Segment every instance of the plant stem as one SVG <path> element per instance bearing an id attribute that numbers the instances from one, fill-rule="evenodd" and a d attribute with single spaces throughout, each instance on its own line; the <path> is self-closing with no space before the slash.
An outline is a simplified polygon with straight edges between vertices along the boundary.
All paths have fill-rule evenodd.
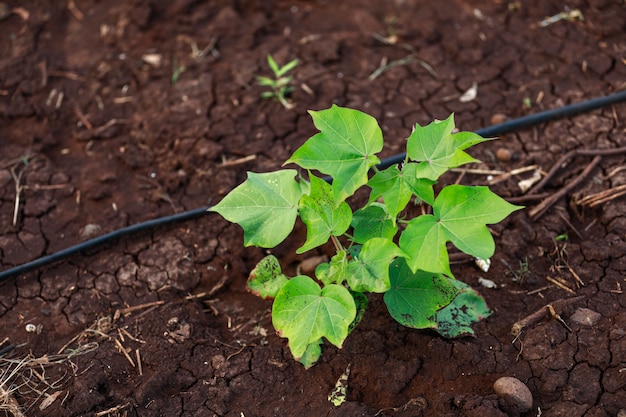
<path id="1" fill-rule="evenodd" d="M 331 236 L 331 240 L 333 243 L 337 252 L 343 250 L 343 247 L 336 236 L 332 235 Z"/>

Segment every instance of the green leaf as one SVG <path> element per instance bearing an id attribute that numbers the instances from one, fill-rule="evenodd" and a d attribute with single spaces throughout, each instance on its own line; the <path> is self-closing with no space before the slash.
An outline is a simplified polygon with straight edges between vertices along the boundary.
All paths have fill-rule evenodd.
<path id="1" fill-rule="evenodd" d="M 367 185 L 373 189 L 370 194 L 369 203 L 372 203 L 382 196 L 384 200 L 391 218 L 395 220 L 399 212 L 405 208 L 413 195 L 417 195 L 417 197 L 431 205 L 434 203 L 434 192 L 432 186 L 435 181 L 417 177 L 417 170 L 419 165 L 415 163 L 406 163 L 401 171 L 397 164 L 376 173 L 369 181 Z"/>
<path id="2" fill-rule="evenodd" d="M 331 258 L 330 262 L 322 263 L 317 266 L 315 272 L 316 278 L 325 285 L 332 284 L 330 283 L 342 284 L 345 277 L 345 272 L 348 262 L 347 254 L 345 250 L 340 250 Z"/>
<path id="3" fill-rule="evenodd" d="M 358 254 L 347 264 L 346 275 L 347 283 L 353 291 L 362 292 L 371 292 L 382 293 L 388 290 L 390 286 L 389 271 L 389 266 L 393 259 L 404 254 L 391 240 L 383 238 L 374 238 L 369 240 L 363 245 Z"/>
<path id="4" fill-rule="evenodd" d="M 348 334 L 348 329 L 356 315 L 356 308 L 353 297 L 345 287 L 333 284 L 328 285 L 321 289 L 317 283 L 307 276 L 296 276 L 288 281 L 277 294 L 272 307 L 272 318 L 274 327 L 282 337 L 288 338 L 291 352 L 296 359 L 301 358 L 305 353 L 309 345 L 324 337 L 331 343 L 340 348 Z"/>
<path id="5" fill-rule="evenodd" d="M 433 206 L 433 215 L 423 215 L 410 221 L 400 237 L 399 244 L 400 248 L 410 255 L 408 262 L 413 271 L 420 269 L 436 273 L 444 273 L 452 277 L 449 266 L 446 244 L 449 240 L 460 250 L 477 258 L 488 259 L 492 257 L 495 250 L 495 243 L 486 225 L 499 222 L 513 212 L 522 208 L 508 203 L 484 186 L 475 187 L 459 185 L 451 185 L 444 188 L 437 197 Z"/>
<path id="6" fill-rule="evenodd" d="M 333 198 L 336 207 L 368 181 L 367 173 L 369 169 L 381 161 L 375 154 L 381 151 L 383 146 L 382 132 L 374 118 L 362 112 L 334 105 L 329 109 L 318 111 L 310 111 L 315 125 L 320 132 L 307 140 L 292 156 L 286 163 L 295 163 L 304 168 L 317 170 L 333 177 Z"/>
<path id="7" fill-rule="evenodd" d="M 209 209 L 222 215 L 226 220 L 239 224 L 244 230 L 244 246 L 256 246 L 268 248 L 274 247 L 283 241 L 293 229 L 297 215 L 298 205 L 301 195 L 301 190 L 299 184 L 294 178 L 297 172 L 289 169 L 260 174 L 249 172 L 247 180 L 234 189 L 228 194 L 216 205 Z"/>
<path id="8" fill-rule="evenodd" d="M 419 270 L 415 273 L 410 269 L 404 258 L 398 258 L 390 266 L 390 272 L 391 288 L 384 294 L 384 301 L 392 317 L 401 324 L 408 327 L 421 329 L 428 328 L 437 328 L 437 322 L 436 315 L 439 310 L 450 303 L 459 292 L 451 283 L 450 280 L 440 274 L 434 274 Z"/>
<path id="9" fill-rule="evenodd" d="M 271 79 L 267 77 L 261 76 L 257 76 L 257 83 L 262 86 L 274 87 L 276 84 L 276 80 Z"/>
<path id="10" fill-rule="evenodd" d="M 280 69 L 274 58 L 270 55 L 267 56 L 267 61 L 269 66 L 276 78 L 278 78 Z"/>
<path id="11" fill-rule="evenodd" d="M 397 234 L 397 227 L 392 219 L 386 211 L 386 207 L 382 204 L 374 202 L 364 208 L 356 210 L 353 216 L 351 224 L 353 228 L 353 234 L 352 241 L 363 244 L 370 239 L 378 237 L 386 238 L 391 240 Z"/>
<path id="12" fill-rule="evenodd" d="M 449 305 L 442 309 L 437 314 L 437 332 L 443 336 L 448 338 L 452 338 L 474 334 L 471 324 L 479 321 L 491 315 L 492 311 L 488 308 L 483 297 L 472 288 L 463 282 L 456 280 L 451 280 L 453 285 L 461 291 Z"/>
<path id="13" fill-rule="evenodd" d="M 259 262 L 250 274 L 247 283 L 248 289 L 254 294 L 262 298 L 274 298 L 279 290 L 289 280 L 282 272 L 278 259 L 272 255 L 268 255 Z"/>
<path id="14" fill-rule="evenodd" d="M 298 59 L 294 59 L 286 64 L 282 67 L 280 68 L 276 74 L 277 77 L 281 77 L 288 72 L 295 68 L 299 62 Z"/>
<path id="15" fill-rule="evenodd" d="M 299 212 L 302 220 L 305 224 L 307 228 L 307 237 L 305 243 L 295 252 L 302 253 L 321 245 L 327 242 L 331 235 L 337 236 L 346 232 L 350 225 L 352 217 L 352 212 L 350 207 L 346 202 L 342 202 L 339 206 L 335 208 L 332 197 L 332 190 L 330 185 L 323 180 L 310 174 L 310 194 L 302 196 L 299 205 Z"/>
<path id="16" fill-rule="evenodd" d="M 322 347 L 323 339 L 320 338 L 316 341 L 307 345 L 306 349 L 303 355 L 298 361 L 307 369 L 313 366 L 319 359 L 321 355 L 322 351 Z"/>
<path id="17" fill-rule="evenodd" d="M 455 126 L 452 114 L 445 121 L 435 121 L 424 128 L 417 124 L 408 139 L 407 148 L 407 154 L 410 159 L 419 162 L 416 176 L 435 180 L 448 170 L 477 160 L 467 154 L 463 150 L 477 143 L 488 140 L 473 133 L 467 132 L 451 134 Z"/>

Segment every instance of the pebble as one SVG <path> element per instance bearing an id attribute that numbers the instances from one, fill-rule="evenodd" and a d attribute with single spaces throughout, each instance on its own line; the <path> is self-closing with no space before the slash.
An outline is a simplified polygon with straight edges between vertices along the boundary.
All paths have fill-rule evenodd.
<path id="1" fill-rule="evenodd" d="M 500 113 L 495 113 L 497 114 L 493 114 L 491 118 L 491 124 L 493 125 L 500 124 L 506 121 L 509 118 L 505 115 Z"/>
<path id="2" fill-rule="evenodd" d="M 512 411 L 519 413 L 524 413 L 530 411 L 533 405 L 533 398 L 531 393 L 527 386 L 523 382 L 516 378 L 512 377 L 502 377 L 494 382 L 494 391 L 504 404 L 508 408 Z"/>
<path id="3" fill-rule="evenodd" d="M 571 321 L 578 324 L 582 326 L 592 327 L 596 325 L 602 317 L 600 313 L 594 311 L 587 308 L 577 308 L 570 318 Z"/>
<path id="4" fill-rule="evenodd" d="M 504 162 L 508 162 L 512 160 L 513 154 L 509 149 L 505 148 L 498 148 L 496 151 L 496 158 L 501 161 Z"/>
<path id="5" fill-rule="evenodd" d="M 11 10 L 7 4 L 3 2 L 0 2 L 0 21 L 7 19 L 11 14 Z"/>

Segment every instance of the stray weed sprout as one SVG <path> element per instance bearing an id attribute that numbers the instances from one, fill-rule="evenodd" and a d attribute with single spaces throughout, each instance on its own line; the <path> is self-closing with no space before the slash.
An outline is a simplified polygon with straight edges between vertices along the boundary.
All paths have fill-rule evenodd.
<path id="1" fill-rule="evenodd" d="M 306 240 L 296 253 L 303 253 L 331 241 L 336 251 L 330 261 L 317 266 L 314 277 L 302 275 L 288 277 L 283 274 L 278 259 L 271 254 L 260 261 L 248 278 L 248 288 L 260 297 L 273 299 L 272 322 L 279 335 L 288 339 L 291 354 L 306 367 L 312 366 L 320 357 L 323 338 L 339 348 L 360 320 L 367 305 L 366 293 L 383 293 L 385 303 L 392 317 L 406 327 L 435 330 L 447 338 L 473 333 L 470 325 L 491 313 L 481 296 L 468 286 L 452 276 L 446 244 L 450 242 L 463 252 L 480 259 L 490 259 L 496 247 L 487 225 L 499 222 L 520 207 L 510 204 L 483 186 L 446 185 L 435 195 L 433 185 L 446 170 L 477 161 L 464 150 L 486 140 L 471 131 L 452 134 L 454 127 L 453 116 L 424 127 L 416 125 L 407 140 L 407 155 L 403 164 L 376 171 L 371 178 L 367 172 L 381 161 L 376 155 L 383 147 L 382 131 L 374 118 L 359 111 L 334 105 L 330 109 L 309 112 L 319 133 L 308 139 L 285 163 L 295 163 L 309 172 L 306 180 L 292 168 L 266 173 L 248 173 L 247 179 L 211 209 L 244 229 L 244 245 L 271 248 L 281 243 L 292 231 L 298 215 L 307 228 Z M 364 185 L 370 189 L 369 200 L 364 206 L 353 211 L 346 201 Z M 411 201 L 432 206 L 431 213 L 409 218 L 399 216 Z M 314 175 L 312 169 L 333 177 L 332 185 Z"/>
<path id="2" fill-rule="evenodd" d="M 297 66 L 299 60 L 295 59 L 281 67 L 279 66 L 271 55 L 267 55 L 267 60 L 268 64 L 274 75 L 273 79 L 268 77 L 260 76 L 256 77 L 259 85 L 269 87 L 270 91 L 261 92 L 261 97 L 265 99 L 275 99 L 281 103 L 286 109 L 291 109 L 295 106 L 286 98 L 295 89 L 290 84 L 292 80 L 292 76 L 287 76 L 286 74 Z"/>

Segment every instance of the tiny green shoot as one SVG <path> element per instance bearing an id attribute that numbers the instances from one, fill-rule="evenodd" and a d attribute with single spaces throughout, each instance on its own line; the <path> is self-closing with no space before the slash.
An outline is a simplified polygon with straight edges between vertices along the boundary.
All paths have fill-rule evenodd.
<path id="1" fill-rule="evenodd" d="M 383 148 L 382 132 L 375 118 L 360 111 L 333 105 L 330 109 L 310 112 L 318 133 L 307 140 L 285 163 L 295 164 L 306 171 L 307 180 L 294 169 L 283 169 L 267 173 L 248 173 L 248 178 L 210 209 L 244 228 L 244 246 L 275 247 L 287 238 L 299 217 L 307 229 L 306 240 L 296 252 L 304 253 L 332 241 L 336 254 L 316 268 L 314 276 L 287 277 L 282 271 L 278 259 L 270 255 L 260 261 L 248 279 L 248 289 L 261 297 L 273 299 L 272 322 L 279 335 L 288 339 L 292 355 L 308 368 L 319 359 L 324 338 L 338 348 L 361 319 L 367 304 L 367 293 L 381 293 L 390 315 L 401 324 L 410 328 L 435 330 L 445 337 L 455 337 L 473 333 L 471 324 L 491 314 L 484 300 L 476 291 L 453 277 L 448 254 L 448 243 L 476 258 L 487 260 L 494 256 L 495 244 L 487 225 L 497 223 L 521 207 L 510 204 L 484 186 L 446 185 L 435 192 L 434 186 L 442 175 L 450 169 L 477 161 L 464 150 L 487 140 L 471 132 L 456 132 L 453 117 L 424 126 L 416 125 L 407 139 L 407 151 L 404 163 L 383 169 L 372 169 L 381 162 L 377 155 Z M 369 200 L 354 210 L 347 202 L 362 187 L 369 189 Z M 431 206 L 420 215 L 410 218 L 407 208 L 410 202 Z M 333 182 L 328 183 L 314 174 L 313 170 L 333 177 Z"/>
<path id="2" fill-rule="evenodd" d="M 273 73 L 274 78 L 271 78 L 263 76 L 257 76 L 257 83 L 262 86 L 270 88 L 269 90 L 261 93 L 261 97 L 265 99 L 274 99 L 276 100 L 287 109 L 291 109 L 295 106 L 288 99 L 289 95 L 294 89 L 291 83 L 293 79 L 292 76 L 288 76 L 287 73 L 295 68 L 299 62 L 298 59 L 294 59 L 283 66 L 279 66 L 272 56 L 268 54 L 267 61 L 269 66 Z"/>

